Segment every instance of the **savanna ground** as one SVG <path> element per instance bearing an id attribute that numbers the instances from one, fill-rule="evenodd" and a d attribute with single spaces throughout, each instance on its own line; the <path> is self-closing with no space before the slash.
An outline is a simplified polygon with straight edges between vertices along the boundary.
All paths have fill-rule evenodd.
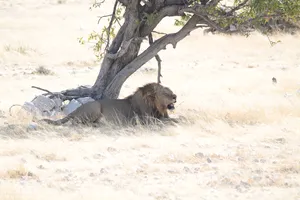
<path id="1" fill-rule="evenodd" d="M 177 108 L 173 116 L 183 115 L 189 120 L 187 124 L 161 129 L 156 127 L 116 129 L 112 127 L 105 127 L 101 129 L 41 126 L 36 131 L 27 128 L 32 118 L 14 107 L 13 116 L 9 116 L 8 109 L 12 104 L 28 101 L 41 92 L 30 87 L 34 85 L 56 91 L 94 83 L 99 69 L 99 63 L 95 62 L 92 50 L 87 46 L 79 45 L 77 38 L 85 36 L 91 31 L 101 29 L 97 25 L 97 16 L 109 13 L 113 2 L 106 3 L 101 9 L 89 10 L 91 1 L 51 0 L 0 0 L 0 110 L 0 200 L 77 199 L 186 199 L 300 199 L 300 60 L 300 41 L 299 36 L 282 35 L 272 36 L 272 40 L 282 40 L 276 45 L 271 47 L 266 37 L 256 34 L 248 38 L 240 36 L 223 36 L 203 35 L 201 30 L 193 32 L 188 38 L 177 45 L 177 49 L 170 48 L 160 53 L 163 63 L 163 76 L 162 83 L 173 89 L 178 95 Z M 152 60 L 126 81 L 121 93 L 121 98 L 131 93 L 139 86 L 145 83 L 156 80 L 156 61 Z M 164 32 L 176 29 L 166 20 L 159 30 Z M 41 74 L 37 68 L 43 66 L 53 73 Z M 277 77 L 277 85 L 272 84 L 272 77 Z"/>

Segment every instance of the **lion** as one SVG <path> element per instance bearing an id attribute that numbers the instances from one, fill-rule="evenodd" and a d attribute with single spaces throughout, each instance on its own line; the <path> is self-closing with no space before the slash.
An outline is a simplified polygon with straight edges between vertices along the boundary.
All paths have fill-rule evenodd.
<path id="1" fill-rule="evenodd" d="M 102 120 L 116 124 L 123 124 L 134 123 L 136 118 L 142 124 L 147 124 L 149 121 L 149 119 L 158 119 L 162 121 L 166 121 L 177 122 L 175 119 L 171 119 L 168 114 L 168 110 L 174 110 L 177 97 L 172 90 L 157 83 L 150 83 L 138 88 L 134 93 L 123 99 L 105 99 L 92 101 L 82 105 L 65 117 L 61 119 L 57 120 L 44 119 L 40 120 L 54 125 L 62 125 L 72 119 L 72 124 L 76 124 L 93 125 L 101 124 Z"/>

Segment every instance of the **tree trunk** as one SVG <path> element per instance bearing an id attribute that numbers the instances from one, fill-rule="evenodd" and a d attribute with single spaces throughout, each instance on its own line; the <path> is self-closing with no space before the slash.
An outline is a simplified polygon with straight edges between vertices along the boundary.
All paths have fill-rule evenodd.
<path id="1" fill-rule="evenodd" d="M 139 36 L 139 30 L 138 32 L 139 24 L 139 14 L 138 10 L 139 6 L 139 0 L 133 0 L 126 8 L 124 16 L 125 21 L 124 22 L 113 41 L 104 57 L 99 74 L 92 88 L 91 96 L 96 99 L 109 98 L 117 98 L 119 95 L 122 86 L 125 80 L 120 84 L 116 85 L 112 85 L 111 89 L 107 89 L 109 85 L 111 85 L 112 81 L 119 72 L 129 63 L 137 57 L 142 41 L 142 40 Z"/>
<path id="2" fill-rule="evenodd" d="M 137 57 L 141 44 L 141 40 L 139 39 L 134 39 L 134 41 L 131 41 L 130 47 L 128 47 L 127 52 L 122 56 L 116 59 L 112 58 L 110 54 L 106 54 L 104 58 L 97 78 L 92 88 L 92 92 L 91 95 L 94 99 L 113 98 L 117 98 L 119 95 L 122 86 L 125 81 L 125 80 L 120 84 L 111 88 L 108 91 L 108 87 L 112 82 L 112 81 L 121 70 L 129 63 Z"/>

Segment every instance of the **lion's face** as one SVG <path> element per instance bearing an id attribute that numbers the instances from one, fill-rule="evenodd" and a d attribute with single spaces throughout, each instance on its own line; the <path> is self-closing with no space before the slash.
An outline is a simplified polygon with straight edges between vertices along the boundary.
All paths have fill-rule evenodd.
<path id="1" fill-rule="evenodd" d="M 162 86 L 158 88 L 156 92 L 156 97 L 158 101 L 157 101 L 160 105 L 161 108 L 165 110 L 171 110 L 175 109 L 175 104 L 177 99 L 177 95 L 173 93 L 174 92 L 167 87 Z"/>
<path id="2" fill-rule="evenodd" d="M 175 105 L 177 98 L 176 94 L 174 94 L 172 90 L 157 83 L 149 83 L 145 85 L 137 89 L 137 90 L 130 98 L 131 103 L 135 108 L 136 109 L 143 114 L 146 114 L 155 115 L 155 117 L 163 116 L 167 116 L 168 115 L 167 111 L 175 109 Z"/>

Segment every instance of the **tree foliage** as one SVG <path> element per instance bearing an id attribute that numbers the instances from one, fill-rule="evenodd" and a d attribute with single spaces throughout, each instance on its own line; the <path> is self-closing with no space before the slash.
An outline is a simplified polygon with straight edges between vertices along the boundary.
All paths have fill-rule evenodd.
<path id="1" fill-rule="evenodd" d="M 194 15 L 200 18 L 197 28 L 203 28 L 205 32 L 224 33 L 226 34 L 239 33 L 247 35 L 252 31 L 257 30 L 265 34 L 275 31 L 284 31 L 290 28 L 298 28 L 298 23 L 300 16 L 300 0 L 232 0 L 232 2 L 226 4 L 220 0 L 140 0 L 139 21 L 135 22 L 140 24 L 145 23 L 151 26 L 159 18 L 161 18 L 162 10 L 177 6 L 178 12 L 165 16 L 171 16 L 175 17 L 174 26 L 184 26 Z M 108 25 L 104 25 L 100 33 L 94 31 L 88 35 L 87 39 L 80 38 L 79 41 L 82 45 L 87 42 L 94 42 L 93 49 L 97 58 L 102 59 L 109 47 L 111 41 L 116 35 L 116 30 L 120 27 L 124 12 L 126 8 L 131 2 L 130 0 L 116 0 L 114 6 L 112 14 L 100 17 L 98 22 L 104 18 L 108 19 Z M 96 0 L 92 7 L 95 8 L 100 7 L 104 1 L 99 2 Z M 166 5 L 163 6 L 157 6 L 158 3 Z"/>

